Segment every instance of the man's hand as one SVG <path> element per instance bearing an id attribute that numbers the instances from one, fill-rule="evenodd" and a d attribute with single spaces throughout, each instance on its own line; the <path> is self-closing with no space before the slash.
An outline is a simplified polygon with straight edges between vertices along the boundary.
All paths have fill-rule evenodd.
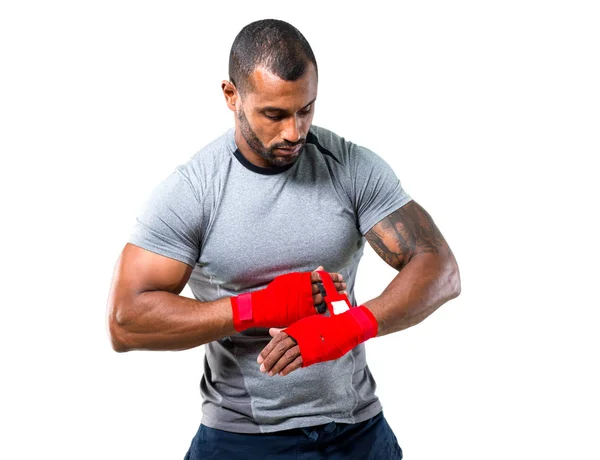
<path id="1" fill-rule="evenodd" d="M 283 376 L 300 367 L 305 367 L 318 363 L 338 359 L 359 344 L 377 335 L 378 324 L 376 319 L 367 307 L 359 305 L 341 314 L 331 316 L 315 315 L 301 319 L 284 330 L 270 328 L 270 333 L 273 338 L 260 354 L 257 361 L 261 366 L 260 370 L 271 375 L 278 373 Z"/>
<path id="2" fill-rule="evenodd" d="M 332 278 L 333 288 L 339 292 L 345 292 L 346 286 L 340 273 L 334 273 L 330 274 L 321 270 L 310 272 L 294 272 L 278 276 L 263 289 L 238 295 L 230 298 L 233 317 L 234 328 L 239 331 L 254 327 L 274 327 L 287 326 L 304 317 L 314 315 L 320 312 L 319 305 L 323 300 L 321 281 L 321 273 Z"/>
<path id="3" fill-rule="evenodd" d="M 303 362 L 299 347 L 294 339 L 284 332 L 279 328 L 270 328 L 269 333 L 273 338 L 261 352 L 257 360 L 260 365 L 261 372 L 267 372 L 270 377 L 277 374 L 284 376 L 301 367 Z"/>
<path id="4" fill-rule="evenodd" d="M 286 333 L 282 332 L 284 328 L 270 328 L 269 333 L 273 338 L 269 343 L 262 351 L 257 359 L 261 372 L 268 372 L 269 377 L 277 374 L 284 376 L 301 367 L 303 363 L 301 353 L 296 341 Z M 320 266 L 311 273 L 311 280 L 313 284 L 313 294 L 315 306 L 324 302 L 323 294 L 323 288 L 319 289 L 318 285 L 322 280 L 319 271 L 324 271 L 324 267 Z M 337 274 L 330 274 L 331 278 L 338 293 L 339 294 L 347 295 L 346 286 L 341 275 Z"/>

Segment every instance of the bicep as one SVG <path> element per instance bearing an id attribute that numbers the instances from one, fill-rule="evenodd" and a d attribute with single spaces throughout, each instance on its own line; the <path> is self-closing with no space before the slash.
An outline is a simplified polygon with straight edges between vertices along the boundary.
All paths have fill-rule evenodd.
<path id="1" fill-rule="evenodd" d="M 364 236 L 379 256 L 392 267 L 399 270 L 407 264 L 411 258 L 418 254 L 425 253 L 437 254 L 446 250 L 447 246 L 446 242 L 430 215 L 419 205 L 415 201 L 411 201 L 390 214 L 375 225 Z"/>

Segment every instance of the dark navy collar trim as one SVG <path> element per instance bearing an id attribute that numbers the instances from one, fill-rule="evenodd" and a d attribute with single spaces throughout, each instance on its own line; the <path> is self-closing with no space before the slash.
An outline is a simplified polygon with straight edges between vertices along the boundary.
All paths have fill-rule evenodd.
<path id="1" fill-rule="evenodd" d="M 243 156 L 239 149 L 234 150 L 234 155 L 243 166 L 252 171 L 259 174 L 268 175 L 273 175 L 282 173 L 286 171 L 296 164 L 294 163 L 286 166 L 280 167 L 275 166 L 270 168 L 265 168 L 255 165 Z"/>

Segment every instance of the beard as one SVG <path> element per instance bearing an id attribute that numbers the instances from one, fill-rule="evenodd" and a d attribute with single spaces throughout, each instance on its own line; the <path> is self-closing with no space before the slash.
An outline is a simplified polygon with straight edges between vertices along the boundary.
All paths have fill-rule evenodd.
<path id="1" fill-rule="evenodd" d="M 268 162 L 271 166 L 278 167 L 283 167 L 288 166 L 296 162 L 299 155 L 277 156 L 273 153 L 276 148 L 293 148 L 299 144 L 303 144 L 307 141 L 303 137 L 294 143 L 285 141 L 268 147 L 261 141 L 251 127 L 243 109 L 240 109 L 237 115 L 239 123 L 240 131 L 246 142 L 253 152 Z"/>

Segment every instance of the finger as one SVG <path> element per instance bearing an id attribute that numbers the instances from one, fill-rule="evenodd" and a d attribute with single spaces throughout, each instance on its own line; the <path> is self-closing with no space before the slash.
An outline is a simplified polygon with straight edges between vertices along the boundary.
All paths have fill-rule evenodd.
<path id="1" fill-rule="evenodd" d="M 277 361 L 273 366 L 268 373 L 269 377 L 277 374 L 280 372 L 290 364 L 296 360 L 300 355 L 299 347 L 296 345 L 285 352 Z"/>
<path id="2" fill-rule="evenodd" d="M 339 293 L 342 293 L 342 291 L 345 291 L 347 287 L 346 283 L 342 282 L 340 283 L 335 283 L 336 289 Z"/>
<path id="3" fill-rule="evenodd" d="M 266 356 L 261 353 L 264 359 L 260 367 L 260 372 L 270 372 L 277 363 L 281 358 L 289 349 L 297 346 L 293 340 L 284 332 L 282 332 L 272 340 L 277 341 L 272 349 Z"/>
<path id="4" fill-rule="evenodd" d="M 315 296 L 321 293 L 321 288 L 318 286 L 322 286 L 322 283 L 318 282 L 313 284 L 312 285 L 312 292 L 313 296 Z M 340 292 L 346 289 L 348 285 L 344 282 L 335 282 L 334 285 L 337 291 Z"/>
<path id="5" fill-rule="evenodd" d="M 316 307 L 318 312 L 321 312 L 320 307 L 324 303 L 325 290 L 323 286 L 320 274 L 315 271 L 311 273 L 313 302 Z M 347 284 L 343 280 L 343 275 L 336 273 L 330 273 L 330 276 L 334 284 L 334 286 L 338 294 L 342 294 L 347 295 L 346 288 L 347 290 Z"/>
<path id="6" fill-rule="evenodd" d="M 322 303 L 324 299 L 323 299 L 325 291 L 323 287 L 322 283 L 316 283 L 312 285 L 312 292 L 314 304 L 318 305 Z M 337 293 L 347 295 L 347 283 L 334 283 Z"/>
<path id="7" fill-rule="evenodd" d="M 293 371 L 302 367 L 302 356 L 300 355 L 293 361 L 289 364 L 282 370 L 279 373 L 280 376 L 285 376 L 287 375 Z"/>
<path id="8" fill-rule="evenodd" d="M 317 306 L 323 303 L 325 295 L 326 295 L 325 289 L 322 283 L 317 283 L 312 285 L 313 295 L 313 301 L 315 305 L 316 306 Z"/>
<path id="9" fill-rule="evenodd" d="M 329 274 L 331 278 L 334 283 L 340 283 L 344 281 L 343 275 L 339 273 L 329 273 Z M 313 271 L 312 273 L 311 271 L 311 281 L 312 283 L 316 283 L 321 282 L 321 278 L 319 273 L 317 271 Z"/>
<path id="10" fill-rule="evenodd" d="M 273 327 L 269 329 L 269 334 L 272 336 L 270 337 L 275 337 L 278 333 L 282 331 L 285 328 L 277 328 Z"/>
<path id="11" fill-rule="evenodd" d="M 320 271 L 324 270 L 324 267 L 320 265 L 321 266 L 317 267 L 314 271 L 313 269 L 313 272 Z"/>
<path id="12" fill-rule="evenodd" d="M 257 363 L 262 364 L 267 356 L 274 350 L 278 343 L 288 337 L 287 334 L 283 335 L 284 334 L 278 334 L 264 347 L 257 358 Z"/>

